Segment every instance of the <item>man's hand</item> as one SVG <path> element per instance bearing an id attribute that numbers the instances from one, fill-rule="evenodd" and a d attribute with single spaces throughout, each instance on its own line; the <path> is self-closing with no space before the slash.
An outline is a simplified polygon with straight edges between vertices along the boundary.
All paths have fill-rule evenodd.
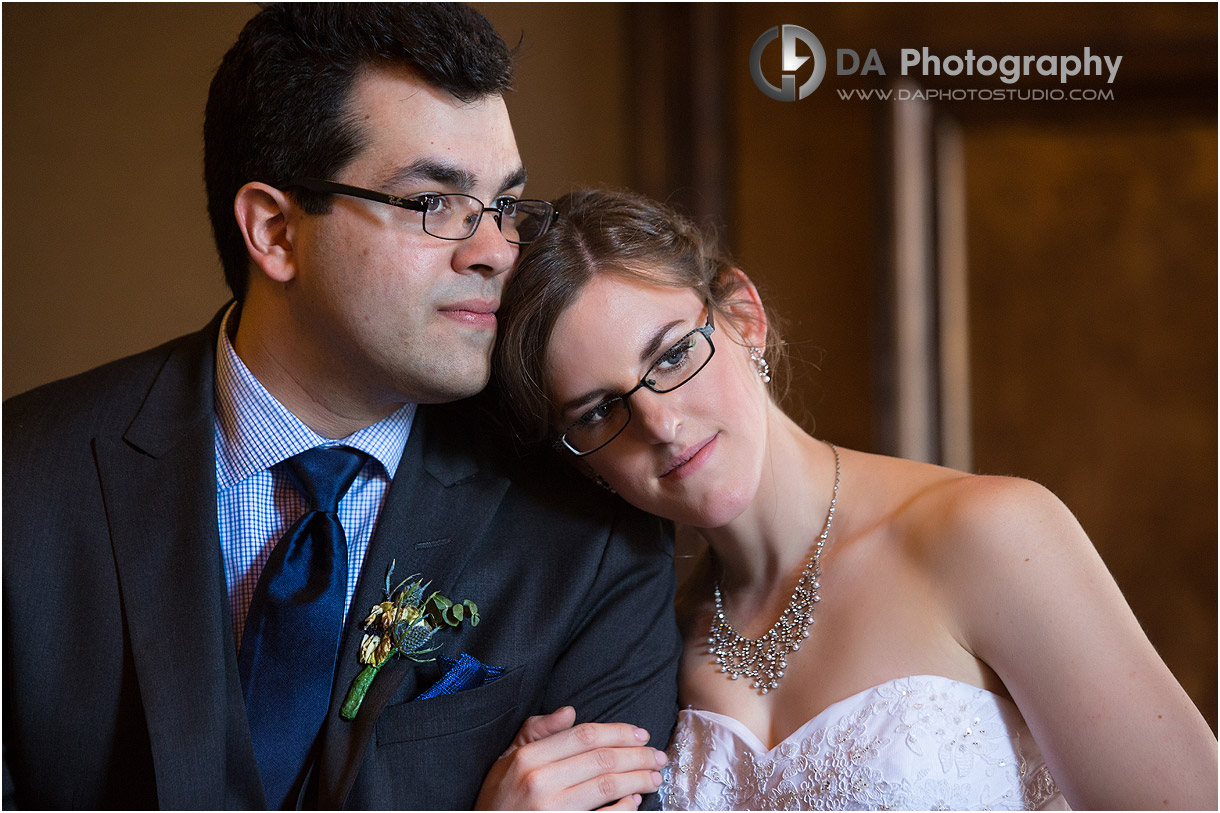
<path id="1" fill-rule="evenodd" d="M 636 810 L 642 794 L 656 791 L 662 778 L 658 770 L 666 761 L 666 754 L 647 746 L 649 732 L 628 724 L 585 723 L 575 727 L 575 709 L 566 705 L 549 714 L 527 718 L 511 745 L 492 767 L 482 786 L 475 809 L 588 810 Z"/>

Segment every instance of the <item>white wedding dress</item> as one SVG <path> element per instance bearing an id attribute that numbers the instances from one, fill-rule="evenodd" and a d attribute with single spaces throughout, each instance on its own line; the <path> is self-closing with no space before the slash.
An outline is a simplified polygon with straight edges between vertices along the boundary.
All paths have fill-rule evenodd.
<path id="1" fill-rule="evenodd" d="M 1017 707 L 1006 698 L 961 682 L 938 676 L 913 676 L 890 681 L 833 704 L 769 751 L 752 732 L 732 717 L 692 708 L 680 712 L 659 795 L 663 810 L 1067 810 L 1066 805 Z"/>

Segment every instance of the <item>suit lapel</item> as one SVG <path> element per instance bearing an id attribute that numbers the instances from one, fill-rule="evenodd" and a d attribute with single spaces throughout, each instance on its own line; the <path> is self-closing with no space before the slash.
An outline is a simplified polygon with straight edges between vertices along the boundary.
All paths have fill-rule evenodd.
<path id="1" fill-rule="evenodd" d="M 219 318 L 207 330 L 180 343 L 172 352 L 138 414 L 123 437 L 95 438 L 94 445 L 136 670 L 153 752 L 159 805 L 164 808 L 212 808 L 262 805 L 263 799 L 249 738 L 231 633 L 217 523 L 213 421 L 213 365 Z"/>
<path id="2" fill-rule="evenodd" d="M 320 808 L 341 808 L 354 783 L 379 714 L 403 681 L 415 679 L 410 663 L 399 658 L 381 669 L 354 722 L 343 721 L 337 713 L 355 676 L 360 672 L 359 647 L 363 637 L 361 626 L 371 607 L 384 599 L 386 568 L 395 560 L 394 584 L 415 573 L 432 583 L 431 587 L 452 598 L 454 587 L 468 559 L 489 526 L 508 487 L 508 479 L 481 468 L 471 425 L 464 410 L 454 406 L 420 406 L 403 456 L 381 512 L 349 614 L 338 661 L 330 714 L 325 729 L 319 776 Z"/>

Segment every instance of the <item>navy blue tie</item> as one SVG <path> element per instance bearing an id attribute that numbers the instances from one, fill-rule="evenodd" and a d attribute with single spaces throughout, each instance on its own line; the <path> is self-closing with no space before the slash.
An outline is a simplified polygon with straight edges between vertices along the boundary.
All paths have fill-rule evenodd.
<path id="1" fill-rule="evenodd" d="M 291 526 L 277 544 L 262 571 L 249 607 L 238 662 L 249 723 L 269 810 L 293 806 L 318 733 L 329 707 L 337 650 L 342 630 L 347 578 L 347 542 L 337 515 L 338 504 L 368 457 L 362 452 L 346 447 L 318 447 L 286 460 L 285 468 L 298 489 L 311 503 L 310 510 Z"/>

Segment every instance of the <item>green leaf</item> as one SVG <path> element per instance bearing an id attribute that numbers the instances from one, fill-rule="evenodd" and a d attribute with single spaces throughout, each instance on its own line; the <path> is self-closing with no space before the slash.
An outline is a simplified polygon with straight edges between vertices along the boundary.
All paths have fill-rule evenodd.
<path id="1" fill-rule="evenodd" d="M 477 626 L 480 620 L 480 619 L 477 607 L 473 601 L 466 599 L 463 603 L 469 624 L 472 626 Z"/>
<path id="2" fill-rule="evenodd" d="M 448 610 L 452 606 L 452 602 L 443 596 L 436 594 L 432 598 L 431 596 L 426 604 L 426 612 L 431 616 L 435 618 L 444 618 Z"/>

